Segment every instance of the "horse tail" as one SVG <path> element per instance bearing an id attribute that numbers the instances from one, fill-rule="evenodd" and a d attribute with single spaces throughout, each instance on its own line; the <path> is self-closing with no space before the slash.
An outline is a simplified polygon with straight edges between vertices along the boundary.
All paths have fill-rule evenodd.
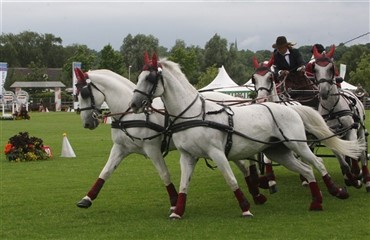
<path id="1" fill-rule="evenodd" d="M 366 149 L 366 144 L 364 140 L 365 139 L 351 140 L 350 141 L 341 139 L 337 136 L 333 136 L 334 134 L 327 125 L 323 118 L 317 111 L 307 106 L 303 106 L 295 105 L 289 107 L 297 112 L 300 116 L 304 124 L 306 131 L 312 134 L 319 139 L 325 139 L 321 141 L 327 146 L 327 147 L 340 153 L 344 155 L 355 159 L 359 157 Z"/>

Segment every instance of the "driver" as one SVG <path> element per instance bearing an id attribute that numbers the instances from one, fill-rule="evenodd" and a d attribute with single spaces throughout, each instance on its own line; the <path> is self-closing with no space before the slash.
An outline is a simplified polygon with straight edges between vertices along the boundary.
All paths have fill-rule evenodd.
<path id="1" fill-rule="evenodd" d="M 275 74 L 276 79 L 282 79 L 286 77 L 285 85 L 287 89 L 299 89 L 303 90 L 306 86 L 310 86 L 313 84 L 304 76 L 305 68 L 305 63 L 299 50 L 292 47 L 296 44 L 288 42 L 285 36 L 278 36 L 276 42 L 271 46 L 275 49 L 273 53 L 274 56 Z M 290 96 L 295 95 L 290 93 Z"/>

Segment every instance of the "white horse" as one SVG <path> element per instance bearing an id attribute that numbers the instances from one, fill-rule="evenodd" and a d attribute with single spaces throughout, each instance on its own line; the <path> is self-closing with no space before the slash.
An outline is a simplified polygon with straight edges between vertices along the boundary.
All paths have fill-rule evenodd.
<path id="1" fill-rule="evenodd" d="M 129 101 L 136 86 L 129 80 L 109 70 L 96 70 L 85 73 L 76 67 L 75 71 L 78 81 L 77 85 L 80 116 L 84 127 L 92 130 L 98 127 L 101 114 L 100 110 L 103 103 L 106 102 L 111 112 L 112 122 L 112 127 L 111 132 L 113 144 L 108 160 L 95 183 L 84 198 L 77 203 L 77 207 L 86 208 L 91 206 L 93 201 L 98 195 L 105 182 L 111 175 L 125 157 L 132 153 L 137 153 L 149 157 L 152 161 L 169 194 L 171 208 L 175 207 L 177 199 L 177 192 L 171 181 L 169 172 L 162 155 L 165 145 L 168 145 L 168 151 L 176 149 L 171 141 L 164 141 L 166 136 L 161 133 L 165 130 L 166 123 L 165 115 L 159 112 L 165 108 L 159 97 L 153 101 L 153 105 L 158 111 L 148 114 L 134 114 L 129 111 Z M 258 191 L 258 184 L 255 180 L 257 173 L 252 163 L 250 167 L 250 172 L 243 162 L 236 162 L 237 166 L 243 173 L 249 189 L 256 204 L 262 204 L 266 201 L 266 197 Z M 220 103 L 226 100 L 229 101 L 236 98 L 231 98 L 221 93 L 205 93 L 204 95 Z"/>
<path id="2" fill-rule="evenodd" d="M 254 86 L 254 89 L 257 94 L 256 99 L 257 103 L 269 102 L 273 102 L 286 105 L 286 106 L 297 105 L 302 105 L 296 101 L 290 100 L 283 94 L 277 92 L 276 80 L 272 68 L 274 61 L 273 55 L 269 60 L 265 62 L 259 63 L 254 55 L 253 63 L 255 71 L 252 75 L 251 79 Z M 265 158 L 266 168 L 266 174 L 265 176 L 268 182 L 268 187 L 270 188 L 270 192 L 274 191 L 271 189 L 276 189 L 276 178 L 273 171 L 271 159 Z M 308 183 L 301 175 L 302 185 L 306 186 Z"/>
<path id="3" fill-rule="evenodd" d="M 259 152 L 264 152 L 269 158 L 302 175 L 308 180 L 312 196 L 310 210 L 322 210 L 322 196 L 312 170 L 307 164 L 296 160 L 293 151 L 318 169 L 330 193 L 341 198 L 349 197 L 344 189 L 335 186 L 322 161 L 313 154 L 306 143 L 305 127 L 319 138 L 327 138 L 324 142 L 330 147 L 351 156 L 357 157 L 365 147 L 356 141 L 345 141 L 336 137 L 328 138 L 332 133 L 318 113 L 309 107 L 297 106 L 293 109 L 273 103 L 257 104 L 241 107 L 224 107 L 211 102 L 205 102 L 196 90 L 189 82 L 176 63 L 164 59 L 158 62 L 155 53 L 150 62 L 146 53 L 144 69 L 138 78 L 138 83 L 131 102 L 131 109 L 137 113 L 143 112 L 153 99 L 160 96 L 171 117 L 171 124 L 168 128 L 172 135 L 176 147 L 180 153 L 181 178 L 178 198 L 175 210 L 171 213 L 170 218 L 180 219 L 184 215 L 187 194 L 191 177 L 195 166 L 194 158 L 199 157 L 210 158 L 215 162 L 222 173 L 227 183 L 236 196 L 242 211 L 242 216 L 252 216 L 249 203 L 240 189 L 227 159 L 234 161 L 248 158 Z"/>
<path id="4" fill-rule="evenodd" d="M 368 134 L 365 125 L 365 110 L 361 101 L 357 98 L 355 94 L 347 90 L 338 89 L 335 80 L 334 62 L 332 60 L 335 49 L 335 46 L 332 46 L 328 53 L 320 54 L 314 46 L 313 51 L 315 60 L 313 68 L 314 77 L 318 84 L 319 88 L 319 92 L 320 102 L 318 110 L 325 120 L 330 128 L 344 139 L 349 140 L 359 139 L 359 140 L 367 143 L 366 138 Z M 366 191 L 370 193 L 370 176 L 368 168 L 367 149 L 365 149 L 359 158 L 353 158 L 337 152 L 334 152 L 339 160 L 346 184 L 358 188 L 362 187 L 361 181 L 356 180 L 361 177 L 361 173 L 358 164 L 358 160 L 360 160 L 362 165 L 362 177 L 366 187 Z M 351 171 L 351 165 L 353 171 Z"/>
<path id="5" fill-rule="evenodd" d="M 268 64 L 259 64 L 255 58 L 254 60 L 255 72 L 252 77 L 252 82 L 254 83 L 257 94 L 257 100 L 261 102 L 268 101 L 276 102 L 287 105 L 300 104 L 299 102 L 285 100 L 281 100 L 282 97 L 277 93 L 274 75 L 269 69 L 271 65 L 271 58 Z M 345 159 L 345 157 L 337 153 L 334 153 L 337 158 L 342 170 L 345 179 L 345 183 L 349 186 L 353 186 L 357 188 L 360 188 L 362 184 L 352 172 L 349 165 Z M 330 101 L 324 100 L 321 96 L 321 104 L 317 107 L 320 109 L 320 113 L 325 115 L 328 113 L 323 108 L 323 104 L 331 110 L 335 103 L 340 96 L 335 93 L 338 89 L 334 85 L 330 94 L 337 97 L 330 98 Z M 341 105 L 338 105 L 336 111 L 340 111 L 340 114 L 346 113 L 348 116 L 341 119 L 342 120 L 351 118 L 347 117 L 352 114 L 349 110 L 350 105 L 346 103 L 343 96 L 342 96 Z M 322 83 L 318 85 L 322 89 L 320 97 L 324 91 L 328 95 L 327 87 L 330 86 L 326 80 L 322 80 Z M 331 70 L 326 72 L 327 76 L 325 76 L 331 78 L 333 65 L 328 66 L 326 61 L 326 70 Z M 364 117 L 364 111 L 361 102 L 359 101 L 358 107 L 360 110 L 361 118 Z M 351 119 L 349 122 L 347 120 L 345 125 L 342 125 L 343 128 L 348 128 L 354 123 Z M 358 167 L 357 161 L 352 161 L 353 165 Z M 344 139 L 357 139 L 355 138 L 350 138 L 348 134 Z M 356 131 L 352 129 L 348 133 L 352 134 Z M 360 129 L 360 135 L 364 134 L 362 129 Z M 335 85 L 334 81 L 330 80 L 329 82 Z M 333 127 L 333 120 L 330 126 L 328 127 Z M 361 128 L 364 128 L 363 121 Z M 339 122 L 334 121 L 334 125 Z M 332 55 L 333 51 L 328 53 Z M 350 91 L 349 95 L 353 95 Z M 339 115 L 334 115 L 332 116 L 336 117 Z M 363 171 L 367 172 L 367 168 Z M 320 69 L 320 66 L 316 67 Z M 345 112 L 341 111 L 345 109 Z M 326 85 L 324 89 L 324 84 Z"/>

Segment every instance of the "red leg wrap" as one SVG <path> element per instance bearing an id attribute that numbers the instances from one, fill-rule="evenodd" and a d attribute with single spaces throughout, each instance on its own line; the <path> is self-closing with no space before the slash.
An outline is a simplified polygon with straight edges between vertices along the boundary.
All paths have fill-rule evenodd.
<path id="1" fill-rule="evenodd" d="M 317 182 L 311 182 L 310 181 L 309 186 L 311 193 L 312 197 L 312 201 L 310 206 L 310 210 L 321 210 L 323 209 L 321 204 L 322 202 L 322 195 L 318 185 Z"/>
<path id="2" fill-rule="evenodd" d="M 257 178 L 259 178 L 257 169 L 256 165 L 251 165 L 249 168 L 250 174 L 249 176 L 251 181 L 252 181 L 253 184 L 258 185 L 259 183 L 259 179 Z"/>
<path id="3" fill-rule="evenodd" d="M 259 177 L 259 187 L 263 189 L 268 189 L 269 187 L 268 181 L 269 181 L 267 177 L 268 176 L 263 176 Z"/>
<path id="4" fill-rule="evenodd" d="M 186 200 L 187 195 L 184 193 L 179 193 L 178 196 L 178 198 L 175 210 L 174 209 L 174 213 L 180 216 L 182 216 L 184 213 L 185 212 Z"/>
<path id="5" fill-rule="evenodd" d="M 368 182 L 370 182 L 370 176 L 368 166 L 362 166 L 362 170 L 363 178 L 365 183 Z"/>
<path id="6" fill-rule="evenodd" d="M 330 174 L 326 174 L 323 178 L 325 184 L 330 194 L 337 197 L 337 198 L 344 199 L 348 198 L 349 196 L 345 189 L 339 188 L 336 186 L 329 175 Z"/>
<path id="7" fill-rule="evenodd" d="M 238 188 L 238 189 L 234 191 L 235 196 L 237 199 L 239 203 L 239 205 L 243 212 L 245 212 L 249 210 L 250 206 L 250 204 L 245 197 L 242 191 Z"/>
<path id="8" fill-rule="evenodd" d="M 259 189 L 257 184 L 252 181 L 251 180 L 250 176 L 249 176 L 245 178 L 245 180 L 248 186 L 249 192 L 252 196 L 255 203 L 256 204 L 262 204 L 266 202 L 267 198 L 262 194 L 260 194 Z"/>
<path id="9" fill-rule="evenodd" d="M 268 164 L 270 163 L 266 164 L 266 175 L 271 174 L 273 173 L 272 164 Z"/>
<path id="10" fill-rule="evenodd" d="M 177 201 L 178 197 L 178 194 L 173 184 L 174 183 L 171 183 L 167 186 L 166 187 L 169 197 L 171 206 L 176 206 Z"/>
<path id="11" fill-rule="evenodd" d="M 97 196 L 99 193 L 105 182 L 105 180 L 100 178 L 99 177 L 91 189 L 88 193 L 87 196 L 90 197 L 91 200 L 94 200 Z"/>
<path id="12" fill-rule="evenodd" d="M 351 159 L 351 172 L 356 175 L 359 175 L 360 173 L 360 168 L 357 160 L 353 159 Z"/>

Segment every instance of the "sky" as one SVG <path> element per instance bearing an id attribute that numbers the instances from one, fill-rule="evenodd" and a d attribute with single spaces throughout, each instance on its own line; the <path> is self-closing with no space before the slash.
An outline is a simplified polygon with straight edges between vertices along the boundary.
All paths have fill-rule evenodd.
<path id="1" fill-rule="evenodd" d="M 183 40 L 187 46 L 197 46 L 204 48 L 207 42 L 216 34 L 227 40 L 229 44 L 236 42 L 239 50 L 272 50 L 272 45 L 278 36 L 286 36 L 289 42 L 296 43 L 296 47 L 320 43 L 326 46 L 343 43 L 364 34 L 364 36 L 350 42 L 346 45 L 370 43 L 370 0 L 354 1 L 330 1 L 326 0 L 310 1 L 297 0 L 293 1 L 257 1 L 233 0 L 219 1 L 175 0 L 171 1 L 167 0 L 157 1 L 150 0 L 142 1 L 62 1 L 0 0 L 1 20 L 1 34 L 18 34 L 24 31 L 30 31 L 42 34 L 51 34 L 63 40 L 63 46 L 75 44 L 83 44 L 98 51 L 102 50 L 104 46 L 109 44 L 118 51 L 125 37 L 129 34 L 133 36 L 139 34 L 152 35 L 159 40 L 159 45 L 171 49 L 175 44 L 177 40 Z"/>

